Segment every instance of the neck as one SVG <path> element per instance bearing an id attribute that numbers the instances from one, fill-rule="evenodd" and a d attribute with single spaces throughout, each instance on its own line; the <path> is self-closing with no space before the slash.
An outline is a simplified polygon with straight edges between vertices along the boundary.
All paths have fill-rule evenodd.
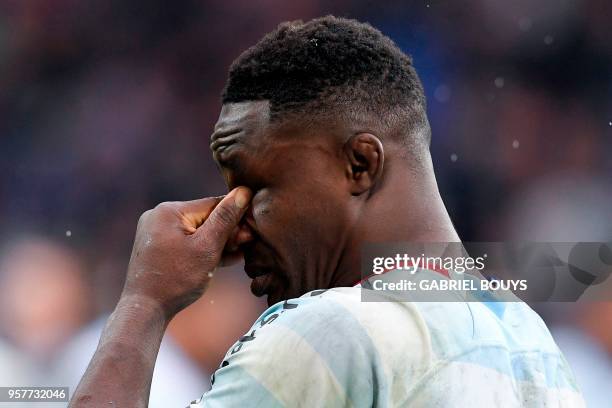
<path id="1" fill-rule="evenodd" d="M 460 242 L 438 190 L 431 162 L 429 160 L 424 169 L 417 171 L 411 170 L 399 163 L 398 168 L 390 168 L 381 186 L 362 205 L 357 222 L 350 234 L 335 272 L 332 287 L 341 286 L 351 286 L 361 280 L 360 260 L 360 250 L 364 244 L 374 242 L 378 243 L 411 242 L 417 243 L 436 242 Z"/>

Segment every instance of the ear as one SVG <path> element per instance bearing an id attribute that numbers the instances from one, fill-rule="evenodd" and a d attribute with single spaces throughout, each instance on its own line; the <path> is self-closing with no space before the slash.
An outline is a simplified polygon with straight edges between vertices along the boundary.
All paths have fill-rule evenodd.
<path id="1" fill-rule="evenodd" d="M 382 144 L 379 138 L 374 135 L 367 133 L 360 133 L 351 137 L 344 145 L 344 152 L 347 160 L 346 169 L 346 173 L 351 185 L 351 194 L 355 196 L 360 195 L 372 189 L 382 175 L 384 160 L 384 153 Z"/>

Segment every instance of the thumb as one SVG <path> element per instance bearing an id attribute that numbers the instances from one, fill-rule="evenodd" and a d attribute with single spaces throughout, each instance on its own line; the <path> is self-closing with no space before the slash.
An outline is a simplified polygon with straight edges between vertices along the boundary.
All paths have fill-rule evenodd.
<path id="1" fill-rule="evenodd" d="M 247 209 L 252 195 L 250 190 L 245 187 L 237 187 L 223 198 L 212 211 L 204 223 L 198 228 L 194 234 L 203 244 L 206 251 L 215 256 L 220 258 L 224 248 L 233 230 L 237 226 Z"/>

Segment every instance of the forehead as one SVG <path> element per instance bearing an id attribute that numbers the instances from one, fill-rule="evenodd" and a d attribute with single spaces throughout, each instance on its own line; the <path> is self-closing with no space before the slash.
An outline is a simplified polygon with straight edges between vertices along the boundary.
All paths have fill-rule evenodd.
<path id="1" fill-rule="evenodd" d="M 211 149 L 228 187 L 246 174 L 261 175 L 272 173 L 284 173 L 278 170 L 289 166 L 293 168 L 311 158 L 320 157 L 322 153 L 328 156 L 337 146 L 336 129 L 328 123 L 324 128 L 317 126 L 305 126 L 303 120 L 299 118 L 270 123 L 269 101 L 251 101 L 245 102 L 224 104 L 211 137 Z"/>
<path id="2" fill-rule="evenodd" d="M 223 105 L 218 119 L 214 129 L 214 134 L 220 132 L 226 132 L 235 128 L 239 128 L 250 131 L 266 127 L 269 121 L 269 101 L 247 101 L 236 103 L 227 103 Z"/>
<path id="3" fill-rule="evenodd" d="M 257 174 L 268 173 L 268 167 L 274 160 L 267 160 L 278 154 L 279 144 L 277 126 L 271 126 L 269 118 L 269 101 L 249 101 L 245 102 L 224 104 L 213 132 L 210 145 L 214 159 L 219 167 L 228 187 L 233 186 L 248 175 L 253 176 Z"/>
<path id="4" fill-rule="evenodd" d="M 296 118 L 277 121 L 270 121 L 270 106 L 268 100 L 233 103 L 227 103 L 223 105 L 212 135 L 210 145 L 215 161 L 222 167 L 232 167 L 245 156 L 265 158 L 271 158 L 271 154 L 278 154 L 280 150 L 286 151 L 288 147 L 309 147 L 302 145 L 314 143 L 314 137 L 304 137 L 311 133 L 309 129 L 305 128 L 302 122 Z"/>
<path id="5" fill-rule="evenodd" d="M 260 139 L 258 144 L 261 144 L 264 135 L 269 122 L 269 103 L 266 101 L 250 101 L 247 102 L 224 104 L 222 108 L 211 138 L 211 149 L 215 160 L 221 165 L 225 162 L 227 162 L 235 147 L 250 145 L 254 145 L 253 141 L 255 138 Z"/>

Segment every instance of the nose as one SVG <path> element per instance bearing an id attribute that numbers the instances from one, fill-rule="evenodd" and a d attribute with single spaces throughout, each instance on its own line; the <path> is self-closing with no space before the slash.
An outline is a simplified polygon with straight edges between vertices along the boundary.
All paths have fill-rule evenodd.
<path id="1" fill-rule="evenodd" d="M 240 246 L 246 244 L 254 240 L 255 236 L 253 231 L 249 225 L 245 222 L 239 223 L 238 230 L 235 240 L 235 245 Z"/>
<path id="2" fill-rule="evenodd" d="M 254 226 L 255 224 L 253 214 L 253 206 L 251 205 L 247 210 L 243 218 L 238 226 L 238 231 L 236 235 L 236 245 L 240 246 L 249 243 L 255 239 L 255 230 Z"/>
<path id="3" fill-rule="evenodd" d="M 254 216 L 253 207 L 253 205 L 250 205 L 245 213 L 245 214 L 242 219 L 240 225 L 243 226 L 250 228 L 251 232 L 256 231 L 257 231 L 256 224 Z"/>

